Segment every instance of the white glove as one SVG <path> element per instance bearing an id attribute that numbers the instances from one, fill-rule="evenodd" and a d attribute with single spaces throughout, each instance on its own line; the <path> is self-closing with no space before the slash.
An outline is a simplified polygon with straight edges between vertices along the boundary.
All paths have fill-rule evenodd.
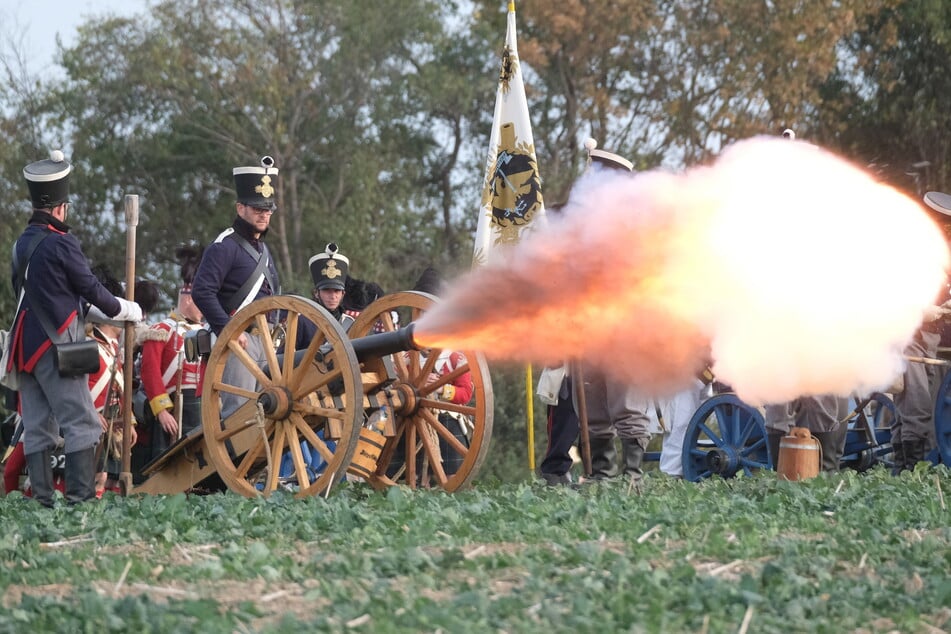
<path id="1" fill-rule="evenodd" d="M 129 301 L 125 299 L 116 297 L 120 304 L 120 311 L 111 318 L 118 321 L 139 322 L 143 320 L 143 312 L 141 308 L 137 303 Z"/>

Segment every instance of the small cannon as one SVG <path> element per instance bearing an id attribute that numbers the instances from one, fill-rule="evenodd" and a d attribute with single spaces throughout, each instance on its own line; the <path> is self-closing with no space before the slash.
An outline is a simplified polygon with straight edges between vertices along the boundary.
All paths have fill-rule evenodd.
<path id="1" fill-rule="evenodd" d="M 368 421 L 376 421 L 383 440 L 378 458 L 360 471 L 375 489 L 403 482 L 411 487 L 439 487 L 451 492 L 472 483 L 485 457 L 492 428 L 493 394 L 486 362 L 479 353 L 464 351 L 466 363 L 431 383 L 430 378 L 441 350 L 422 350 L 413 337 L 415 320 L 438 300 L 421 292 L 401 292 L 382 297 L 362 312 L 347 332 L 321 305 L 300 296 L 278 296 L 257 300 L 235 314 L 218 338 L 208 358 L 202 388 L 202 427 L 184 438 L 142 470 L 147 478 L 130 493 L 175 493 L 190 490 L 216 475 L 232 490 L 246 496 L 268 495 L 279 487 L 293 487 L 298 497 L 326 494 L 348 472 Z M 455 404 L 438 399 L 440 389 L 468 371 L 475 387 L 468 404 Z M 225 366 L 240 362 L 257 380 L 256 390 L 245 389 L 226 380 Z M 262 368 L 237 342 L 244 331 L 258 335 L 262 341 L 266 360 Z M 299 350 L 295 344 L 302 318 L 316 325 L 317 334 Z M 241 401 L 237 409 L 222 419 L 221 395 L 231 395 Z M 446 426 L 448 420 L 464 420 L 465 434 L 455 433 Z M 319 468 L 305 458 L 306 450 L 319 455 Z M 277 315 L 280 323 L 271 325 Z"/>

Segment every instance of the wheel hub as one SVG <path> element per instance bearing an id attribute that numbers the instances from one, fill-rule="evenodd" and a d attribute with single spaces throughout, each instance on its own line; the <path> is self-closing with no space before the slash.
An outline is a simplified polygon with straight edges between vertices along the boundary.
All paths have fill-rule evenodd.
<path id="1" fill-rule="evenodd" d="M 293 402 L 292 396 L 289 390 L 283 387 L 276 386 L 265 389 L 258 397 L 257 402 L 262 408 L 265 415 L 269 418 L 275 420 L 280 420 L 285 419 L 291 414 Z"/>
<path id="2" fill-rule="evenodd" d="M 714 448 L 707 452 L 706 457 L 707 467 L 712 473 L 726 477 L 730 477 L 736 473 L 738 466 L 738 461 L 735 453 L 725 448 Z"/>
<path id="3" fill-rule="evenodd" d="M 400 381 L 394 385 L 392 396 L 392 401 L 395 413 L 403 417 L 408 417 L 414 415 L 419 407 L 419 397 L 418 392 L 415 387 L 410 384 Z"/>

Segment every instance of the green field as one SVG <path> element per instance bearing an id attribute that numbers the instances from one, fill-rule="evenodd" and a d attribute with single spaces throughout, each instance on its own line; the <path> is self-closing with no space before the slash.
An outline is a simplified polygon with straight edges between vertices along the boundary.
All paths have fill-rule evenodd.
<path id="1" fill-rule="evenodd" d="M 750 478 L 690 484 L 651 472 L 638 492 L 623 481 L 586 485 L 578 490 L 530 484 L 484 484 L 457 494 L 394 488 L 380 494 L 357 484 L 340 485 L 328 498 L 295 499 L 286 493 L 255 501 L 228 494 L 201 496 L 108 497 L 99 503 L 47 510 L 16 495 L 0 499 L 2 578 L 1 632 L 426 632 L 939 632 L 951 629 L 951 471 L 923 466 L 894 479 L 879 467 L 865 474 L 850 471 L 801 483 L 779 482 L 772 471 Z"/>

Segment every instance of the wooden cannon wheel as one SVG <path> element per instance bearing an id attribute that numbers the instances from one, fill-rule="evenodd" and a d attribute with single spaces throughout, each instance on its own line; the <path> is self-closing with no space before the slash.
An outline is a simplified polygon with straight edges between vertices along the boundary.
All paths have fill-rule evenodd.
<path id="1" fill-rule="evenodd" d="M 379 458 L 376 471 L 370 482 L 379 488 L 399 483 L 412 487 L 438 487 L 450 492 L 471 484 L 485 459 L 492 430 L 494 402 L 490 377 L 484 356 L 472 351 L 463 351 L 467 364 L 427 386 L 427 379 L 442 349 L 433 349 L 428 351 L 411 351 L 391 355 L 398 378 L 394 390 L 412 393 L 413 399 L 403 399 L 414 406 L 393 412 L 396 434 L 387 438 Z M 371 304 L 359 315 L 349 331 L 350 337 L 354 339 L 382 331 L 391 331 L 417 320 L 419 316 L 438 301 L 436 297 L 422 292 L 408 291 L 385 296 Z M 436 392 L 465 371 L 471 372 L 474 388 L 473 395 L 468 404 L 458 405 L 439 400 Z M 445 423 L 457 424 L 460 416 L 470 427 L 466 440 L 460 440 L 447 428 Z M 405 447 L 410 447 L 412 458 L 406 459 Z M 444 456 L 439 445 L 448 450 Z M 458 417 L 452 423 L 450 417 Z"/>
<path id="2" fill-rule="evenodd" d="M 358 362 L 344 329 L 327 311 L 311 300 L 294 296 L 276 296 L 257 300 L 235 314 L 220 334 L 209 357 L 203 382 L 202 405 L 202 425 L 210 460 L 227 487 L 245 496 L 268 495 L 282 485 L 296 489 L 298 498 L 324 493 L 343 477 L 354 453 L 363 418 L 362 387 Z M 317 334 L 304 349 L 303 356 L 295 364 L 296 338 L 304 318 L 316 325 Z M 263 347 L 263 362 L 260 366 L 239 343 L 239 336 L 246 331 L 260 339 Z M 241 381 L 227 378 L 233 365 L 239 365 L 256 378 L 257 386 L 251 389 L 235 384 Z M 323 467 L 316 473 L 303 459 L 301 441 L 321 455 Z M 293 465 L 293 475 L 280 477 L 280 463 L 288 451 Z M 312 361 L 320 348 L 332 348 L 321 363 Z M 232 412 L 222 420 L 222 409 L 233 408 Z M 281 358 L 277 352 L 283 341 L 284 352 Z M 270 325 L 279 317 L 281 326 Z"/>

